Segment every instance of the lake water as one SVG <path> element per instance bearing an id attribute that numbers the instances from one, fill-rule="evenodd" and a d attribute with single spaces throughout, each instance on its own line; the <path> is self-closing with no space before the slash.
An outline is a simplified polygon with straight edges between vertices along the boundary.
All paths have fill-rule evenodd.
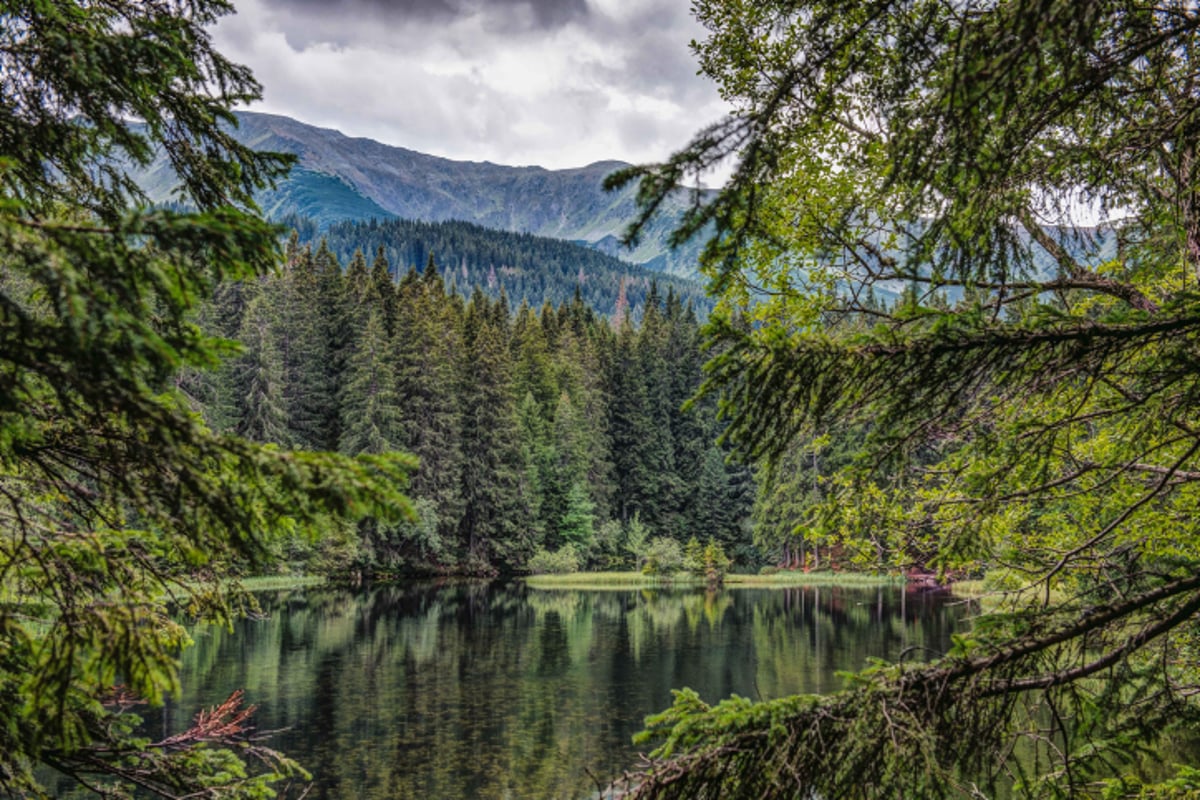
<path id="1" fill-rule="evenodd" d="M 168 733 L 183 729 L 197 708 L 218 702 L 240 687 L 258 708 L 258 730 L 280 729 L 270 744 L 297 759 L 315 775 L 309 798 L 569 798 L 589 796 L 600 782 L 636 764 L 639 750 L 630 742 L 646 716 L 671 705 L 671 689 L 689 685 L 711 703 L 733 694 L 756 698 L 832 691 L 842 686 L 837 672 L 864 668 L 868 658 L 943 653 L 965 609 L 943 597 L 890 588 L 733 589 L 721 591 L 538 591 L 517 583 L 450 583 L 383 587 L 364 592 L 312 589 L 262 596 L 264 618 L 241 621 L 232 631 L 209 627 L 193 633 L 197 643 L 184 654 L 182 699 L 151 715 L 151 725 Z"/>

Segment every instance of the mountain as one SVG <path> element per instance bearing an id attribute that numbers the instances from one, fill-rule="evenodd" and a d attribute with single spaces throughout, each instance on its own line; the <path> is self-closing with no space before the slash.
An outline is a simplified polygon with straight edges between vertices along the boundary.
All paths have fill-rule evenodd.
<path id="1" fill-rule="evenodd" d="M 381 247 L 397 279 L 411 268 L 422 269 L 431 257 L 447 280 L 468 296 L 476 285 L 495 298 L 503 290 L 514 310 L 523 300 L 536 309 L 548 301 L 554 308 L 570 301 L 577 290 L 586 304 L 604 316 L 613 316 L 623 290 L 630 319 L 639 320 L 652 282 L 658 283 L 660 297 L 672 291 L 683 305 L 691 304 L 700 318 L 706 317 L 713 305 L 698 282 L 681 277 L 660 274 L 564 240 L 502 231 L 458 221 L 428 223 L 402 219 L 337 222 L 322 229 L 315 221 L 288 216 L 282 221 L 299 232 L 300 241 L 316 247 L 322 238 L 344 267 L 360 249 L 370 264 Z"/>
<path id="2" fill-rule="evenodd" d="M 695 276 L 699 242 L 672 252 L 665 243 L 674 219 L 691 200 L 692 192 L 683 189 L 632 251 L 619 245 L 619 238 L 635 214 L 634 187 L 607 193 L 602 187 L 604 177 L 627 164 L 606 160 L 575 169 L 551 170 L 535 166 L 519 167 L 445 159 L 306 124 L 284 116 L 239 111 L 238 139 L 257 149 L 296 154 L 299 161 L 290 178 L 259 199 L 267 214 L 278 220 L 289 214 L 313 217 L 323 228 L 336 221 L 399 218 L 430 222 L 460 220 L 496 229 L 539 235 L 583 243 L 649 269 L 680 275 Z M 168 201 L 175 181 L 164 161 L 158 161 L 137 177 L 154 201 Z"/>

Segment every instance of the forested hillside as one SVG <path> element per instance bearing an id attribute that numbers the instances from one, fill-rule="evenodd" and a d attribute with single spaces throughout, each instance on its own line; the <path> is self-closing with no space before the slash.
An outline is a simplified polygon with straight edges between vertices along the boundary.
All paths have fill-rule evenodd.
<path id="1" fill-rule="evenodd" d="M 497 230 L 461 221 L 434 222 L 394 219 L 337 222 L 324 230 L 315 218 L 291 216 L 282 221 L 299 234 L 299 241 L 317 247 L 321 238 L 342 264 L 348 264 L 357 250 L 376 255 L 381 247 L 396 276 L 414 266 L 420 268 L 432 257 L 462 294 L 469 295 L 476 285 L 494 300 L 503 291 L 515 307 L 523 301 L 538 307 L 547 302 L 555 306 L 568 302 L 578 289 L 586 305 L 605 316 L 614 316 L 619 304 L 636 324 L 655 279 L 661 292 L 673 292 L 683 305 L 691 305 L 703 321 L 713 304 L 697 281 L 658 274 L 589 248 L 559 239 Z"/>
<path id="2" fill-rule="evenodd" d="M 217 372 L 190 373 L 185 387 L 213 429 L 284 447 L 334 451 L 356 455 L 406 451 L 420 458 L 409 487 L 421 520 L 390 525 L 370 519 L 352 527 L 332 525 L 319 542 L 293 539 L 279 557 L 331 569 L 376 572 L 463 572 L 479 574 L 522 569 L 538 550 L 553 551 L 568 543 L 591 565 L 613 567 L 632 564 L 632 548 L 649 537 L 714 539 L 749 565 L 756 559 L 745 528 L 753 493 L 748 469 L 726 465 L 711 402 L 680 410 L 701 382 L 697 314 L 669 288 L 665 296 L 651 283 L 644 302 L 613 322 L 592 310 L 579 295 L 560 305 L 511 308 L 504 294 L 492 301 L 478 288 L 468 300 L 453 291 L 434 261 L 394 282 L 386 254 L 376 253 L 371 263 L 357 250 L 344 268 L 325 242 L 314 250 L 293 237 L 279 275 L 221 286 L 201 322 L 214 333 L 242 341 L 245 351 Z"/>

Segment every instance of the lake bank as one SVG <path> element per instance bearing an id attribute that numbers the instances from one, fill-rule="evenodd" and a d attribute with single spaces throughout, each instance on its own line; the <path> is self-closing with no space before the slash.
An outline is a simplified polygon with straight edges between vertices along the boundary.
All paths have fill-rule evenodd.
<path id="1" fill-rule="evenodd" d="M 688 588 L 707 586 L 706 578 L 686 573 L 667 575 L 644 574 L 640 572 L 628 571 L 624 572 L 582 572 L 559 574 L 530 575 L 520 579 L 529 587 L 542 590 L 561 589 L 594 590 L 656 588 Z M 725 574 L 722 584 L 727 588 L 778 588 L 816 586 L 872 587 L 904 585 L 905 578 L 899 575 L 820 571 L 782 571 L 769 574 Z"/>

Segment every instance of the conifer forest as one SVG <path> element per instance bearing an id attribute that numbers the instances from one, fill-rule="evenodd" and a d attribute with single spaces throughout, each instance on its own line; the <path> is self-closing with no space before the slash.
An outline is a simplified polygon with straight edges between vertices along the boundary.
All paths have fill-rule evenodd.
<path id="1" fill-rule="evenodd" d="M 392 267 L 380 245 L 370 260 L 357 248 L 343 265 L 325 239 L 302 246 L 293 232 L 279 272 L 253 281 L 220 284 L 199 317 L 208 334 L 240 341 L 244 350 L 216 371 L 195 371 L 180 384 L 212 430 L 279 447 L 340 452 L 348 456 L 405 452 L 417 458 L 406 488 L 420 519 L 389 524 L 373 519 L 280 543 L 294 567 L 379 574 L 492 574 L 524 570 L 537 551 L 554 552 L 569 544 L 582 565 L 605 569 L 632 567 L 638 559 L 627 538 L 631 523 L 652 537 L 717 543 L 755 567 L 763 558 L 750 538 L 749 518 L 755 490 L 748 467 L 727 463 L 712 400 L 684 408 L 703 379 L 700 325 L 693 305 L 651 281 L 635 306 L 621 283 L 611 317 L 599 315 L 577 293 L 561 305 L 513 306 L 501 287 L 494 300 L 477 286 L 467 298 L 453 289 L 456 275 L 442 273 L 432 252 L 421 269 Z"/>

